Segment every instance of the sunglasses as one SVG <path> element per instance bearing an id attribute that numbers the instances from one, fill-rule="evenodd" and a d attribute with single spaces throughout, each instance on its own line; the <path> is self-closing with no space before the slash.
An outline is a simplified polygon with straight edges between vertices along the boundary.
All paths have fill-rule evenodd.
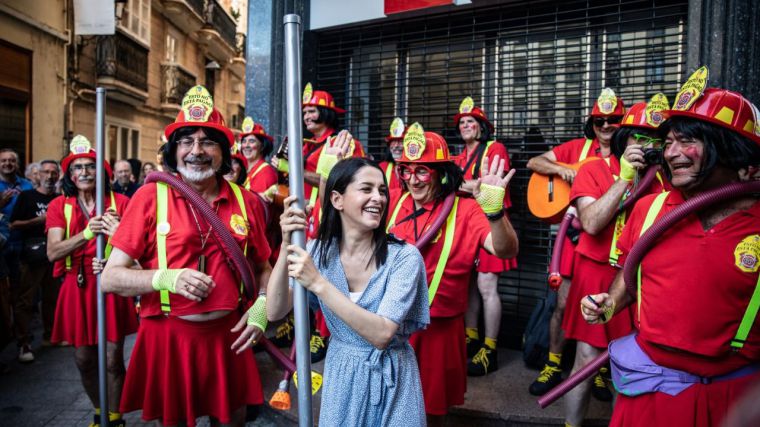
<path id="1" fill-rule="evenodd" d="M 419 165 L 413 168 L 410 166 L 403 164 L 397 166 L 397 171 L 401 180 L 405 181 L 409 181 L 413 174 L 417 180 L 423 183 L 431 182 L 433 175 L 433 170 L 428 167 L 423 165 Z"/>
<path id="2" fill-rule="evenodd" d="M 614 125 L 620 123 L 622 119 L 622 116 L 608 116 L 604 117 L 595 117 L 593 118 L 593 122 L 594 126 L 601 127 L 606 123 L 610 125 Z"/>
<path id="3" fill-rule="evenodd" d="M 643 146 L 652 145 L 659 145 L 662 143 L 662 139 L 658 138 L 654 138 L 644 134 L 635 133 L 637 134 L 633 134 L 633 138 L 635 139 L 637 143 Z"/>

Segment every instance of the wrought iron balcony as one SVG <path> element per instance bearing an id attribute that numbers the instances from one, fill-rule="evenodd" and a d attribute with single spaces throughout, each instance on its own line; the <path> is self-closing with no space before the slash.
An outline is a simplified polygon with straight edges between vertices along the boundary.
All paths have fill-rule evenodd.
<path id="1" fill-rule="evenodd" d="M 162 81 L 161 100 L 162 108 L 172 113 L 178 111 L 182 99 L 185 93 L 196 84 L 196 77 L 183 68 L 179 65 L 174 63 L 161 63 L 161 70 Z"/>
<path id="2" fill-rule="evenodd" d="M 96 51 L 96 69 L 98 84 L 113 90 L 117 98 L 122 97 L 124 101 L 134 104 L 144 103 L 148 96 L 148 85 L 147 81 L 148 67 L 148 49 L 122 33 L 118 31 L 113 36 L 98 36 Z"/>
<path id="3" fill-rule="evenodd" d="M 164 15 L 178 27 L 191 34 L 198 30 L 204 25 L 204 21 L 206 5 L 206 0 L 162 0 Z"/>
<path id="4" fill-rule="evenodd" d="M 232 58 L 236 55 L 236 24 L 232 18 L 225 12 L 217 0 L 206 0 L 206 7 L 204 11 L 204 19 L 205 23 L 202 29 L 198 32 L 201 43 L 207 47 L 209 53 L 216 59 L 225 62 Z"/>

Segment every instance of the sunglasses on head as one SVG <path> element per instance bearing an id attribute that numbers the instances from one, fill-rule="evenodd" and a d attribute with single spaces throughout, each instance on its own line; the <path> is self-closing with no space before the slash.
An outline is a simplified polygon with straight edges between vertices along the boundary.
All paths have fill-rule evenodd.
<path id="1" fill-rule="evenodd" d="M 409 165 L 403 164 L 397 165 L 397 171 L 401 180 L 405 181 L 409 181 L 413 174 L 417 180 L 421 182 L 426 183 L 431 181 L 433 176 L 433 170 L 425 165 L 417 165 L 413 167 Z"/>
<path id="2" fill-rule="evenodd" d="M 606 123 L 610 125 L 614 125 L 620 123 L 622 119 L 622 116 L 608 116 L 604 117 L 594 117 L 593 120 L 593 124 L 598 127 L 602 127 Z"/>

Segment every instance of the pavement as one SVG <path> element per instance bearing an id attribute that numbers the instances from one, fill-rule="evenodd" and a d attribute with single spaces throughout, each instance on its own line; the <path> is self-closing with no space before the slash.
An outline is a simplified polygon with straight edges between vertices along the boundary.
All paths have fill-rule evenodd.
<path id="1" fill-rule="evenodd" d="M 0 354 L 0 362 L 5 363 L 9 372 L 0 374 L 0 426 L 86 426 L 92 421 L 92 407 L 81 385 L 79 375 L 73 360 L 73 347 L 41 347 L 38 337 L 33 346 L 37 360 L 30 364 L 21 364 L 16 361 L 17 349 L 14 344 L 8 345 Z M 562 399 L 543 411 L 537 406 L 535 397 L 528 394 L 528 387 L 538 373 L 524 367 L 519 351 L 500 349 L 498 354 L 500 370 L 483 377 L 469 379 L 464 405 L 453 408 L 445 424 L 450 427 L 476 425 L 480 427 L 499 426 L 524 427 L 533 426 L 564 426 Z M 264 404 L 256 420 L 245 425 L 264 427 L 297 425 L 297 397 L 295 387 L 291 386 L 292 408 L 288 411 L 278 411 Z M 282 377 L 282 372 L 263 351 L 256 355 L 263 383 L 265 399 L 270 399 Z M 607 425 L 611 414 L 610 404 L 591 400 L 585 425 L 592 426 Z M 124 415 L 128 426 L 147 426 L 155 424 L 142 422 L 139 411 Z M 318 420 L 321 395 L 321 390 L 313 398 L 313 420 Z M 125 356 L 130 355 L 135 336 L 130 336 L 125 343 Z M 313 365 L 313 371 L 322 372 L 323 362 Z M 40 336 L 40 323 L 35 319 L 36 337 Z M 200 426 L 209 426 L 206 418 L 198 420 Z"/>

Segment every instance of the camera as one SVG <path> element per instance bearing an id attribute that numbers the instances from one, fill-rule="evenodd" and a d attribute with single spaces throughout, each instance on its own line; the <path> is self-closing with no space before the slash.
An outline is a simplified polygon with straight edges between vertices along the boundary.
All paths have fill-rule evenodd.
<path id="1" fill-rule="evenodd" d="M 663 156 L 663 152 L 661 149 L 651 148 L 647 148 L 643 150 L 644 161 L 648 165 L 656 165 L 661 164 Z"/>

